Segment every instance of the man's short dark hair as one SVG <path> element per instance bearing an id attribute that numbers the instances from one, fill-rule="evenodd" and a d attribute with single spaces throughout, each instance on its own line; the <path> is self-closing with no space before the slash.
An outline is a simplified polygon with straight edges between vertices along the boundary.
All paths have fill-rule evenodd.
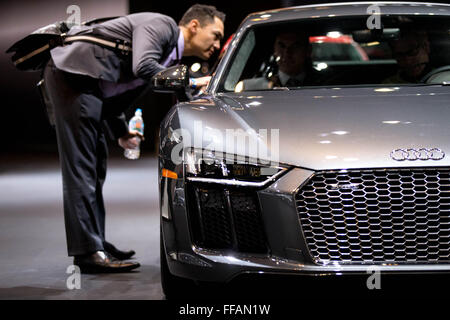
<path id="1" fill-rule="evenodd" d="M 179 25 L 184 26 L 194 19 L 198 20 L 201 26 L 204 26 L 205 24 L 214 23 L 214 17 L 219 18 L 223 23 L 225 20 L 225 14 L 217 10 L 214 6 L 198 4 L 195 4 L 188 9 L 180 20 Z"/>

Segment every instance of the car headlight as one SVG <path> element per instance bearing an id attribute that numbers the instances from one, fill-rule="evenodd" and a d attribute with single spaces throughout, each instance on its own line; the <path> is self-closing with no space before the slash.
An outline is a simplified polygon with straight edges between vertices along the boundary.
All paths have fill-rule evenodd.
<path id="1" fill-rule="evenodd" d="M 207 150 L 187 149 L 184 153 L 185 174 L 188 181 L 192 181 L 210 183 L 216 183 L 229 185 L 261 187 L 276 179 L 288 170 L 279 164 L 275 165 L 270 164 L 266 165 L 256 160 Z"/>

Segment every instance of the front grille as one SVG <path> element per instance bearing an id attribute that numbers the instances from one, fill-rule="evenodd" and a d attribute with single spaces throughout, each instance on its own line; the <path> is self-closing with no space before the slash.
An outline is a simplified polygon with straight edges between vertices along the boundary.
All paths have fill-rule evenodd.
<path id="1" fill-rule="evenodd" d="M 396 169 L 320 172 L 314 175 L 296 194 L 296 202 L 300 223 L 311 255 L 316 263 L 321 264 L 330 262 L 349 263 L 446 263 L 450 262 L 450 169 L 445 168 L 422 169 Z"/>
<path id="2" fill-rule="evenodd" d="M 265 234 L 264 227 L 260 213 L 258 199 L 255 191 L 247 192 L 236 190 L 230 190 L 219 187 L 188 185 L 189 211 L 190 224 L 194 242 L 197 246 L 208 249 L 217 249 L 221 250 L 228 249 L 241 252 L 252 253 L 265 253 L 268 251 Z"/>

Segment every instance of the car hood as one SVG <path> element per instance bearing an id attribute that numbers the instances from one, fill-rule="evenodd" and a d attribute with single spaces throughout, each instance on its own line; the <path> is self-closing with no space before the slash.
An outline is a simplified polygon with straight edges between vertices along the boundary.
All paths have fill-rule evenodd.
<path id="1" fill-rule="evenodd" d="M 218 94 L 214 96 L 199 99 L 180 105 L 178 110 L 181 127 L 189 130 L 198 144 L 200 125 L 202 132 L 201 144 L 203 148 L 214 149 L 218 151 L 249 155 L 249 145 L 257 141 L 261 158 L 271 158 L 285 164 L 316 170 L 364 168 L 399 167 L 450 166 L 450 94 L 448 86 L 409 86 L 393 88 L 324 88 L 283 91 L 270 91 L 235 94 Z M 392 150 L 409 148 L 438 148 L 449 154 L 441 160 L 394 161 L 390 156 Z M 227 133 L 237 132 L 238 128 L 248 132 L 248 142 L 243 147 L 235 143 L 234 150 L 227 144 Z"/>

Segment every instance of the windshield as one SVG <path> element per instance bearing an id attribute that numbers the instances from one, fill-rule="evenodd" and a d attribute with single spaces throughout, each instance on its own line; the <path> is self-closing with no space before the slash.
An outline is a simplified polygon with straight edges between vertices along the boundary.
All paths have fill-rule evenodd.
<path id="1" fill-rule="evenodd" d="M 294 21 L 257 25 L 249 29 L 241 39 L 237 49 L 234 53 L 219 84 L 219 91 L 233 92 L 285 89 L 300 89 L 305 87 L 381 85 L 441 84 L 450 82 L 450 21 L 449 17 L 423 16 L 384 16 L 381 20 L 382 29 L 367 30 L 367 16 L 363 17 L 314 19 L 314 21 Z"/>

